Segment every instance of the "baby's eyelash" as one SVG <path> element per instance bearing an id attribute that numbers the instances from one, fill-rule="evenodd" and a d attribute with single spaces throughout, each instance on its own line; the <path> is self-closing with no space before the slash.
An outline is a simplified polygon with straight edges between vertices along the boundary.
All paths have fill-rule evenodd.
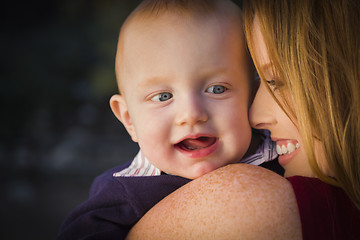
<path id="1" fill-rule="evenodd" d="M 155 102 L 162 102 L 170 100 L 173 96 L 173 94 L 169 92 L 163 92 L 159 93 L 151 97 L 151 100 Z"/>
<path id="2" fill-rule="evenodd" d="M 207 92 L 215 94 L 221 94 L 228 90 L 229 89 L 225 86 L 218 84 L 220 85 L 214 85 L 206 89 L 206 93 Z"/>

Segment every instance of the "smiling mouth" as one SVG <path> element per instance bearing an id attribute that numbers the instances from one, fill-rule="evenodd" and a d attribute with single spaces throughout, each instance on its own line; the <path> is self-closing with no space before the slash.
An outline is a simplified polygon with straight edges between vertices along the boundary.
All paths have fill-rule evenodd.
<path id="1" fill-rule="evenodd" d="M 279 156 L 280 155 L 285 155 L 289 154 L 293 152 L 300 147 L 299 143 L 287 143 L 286 145 L 284 144 L 278 144 L 278 142 L 276 146 L 276 150 Z"/>
<path id="2" fill-rule="evenodd" d="M 201 149 L 207 148 L 215 144 L 217 140 L 217 138 L 213 137 L 197 137 L 199 138 L 190 139 L 186 139 L 174 145 L 177 147 L 183 150 L 188 151 L 195 151 Z"/>

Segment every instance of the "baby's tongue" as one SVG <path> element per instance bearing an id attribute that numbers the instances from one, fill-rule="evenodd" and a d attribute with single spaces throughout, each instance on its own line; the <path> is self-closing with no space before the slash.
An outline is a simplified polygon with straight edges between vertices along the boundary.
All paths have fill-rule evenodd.
<path id="1" fill-rule="evenodd" d="M 193 139 L 187 139 L 183 141 L 182 140 L 182 145 L 186 148 L 192 150 L 196 149 L 205 148 L 210 146 L 215 143 L 216 139 L 212 137 L 199 137 L 201 138 Z"/>

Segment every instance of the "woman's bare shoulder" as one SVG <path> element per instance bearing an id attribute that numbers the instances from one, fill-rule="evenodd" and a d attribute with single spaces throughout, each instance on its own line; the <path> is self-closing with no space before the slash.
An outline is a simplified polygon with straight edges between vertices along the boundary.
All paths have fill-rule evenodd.
<path id="1" fill-rule="evenodd" d="M 128 239 L 257 239 L 301 239 L 301 224 L 295 197 L 290 183 L 284 178 L 270 171 L 260 167 L 243 164 L 234 164 L 219 169 L 193 181 L 171 194 L 156 205 L 139 221 L 129 234 Z"/>

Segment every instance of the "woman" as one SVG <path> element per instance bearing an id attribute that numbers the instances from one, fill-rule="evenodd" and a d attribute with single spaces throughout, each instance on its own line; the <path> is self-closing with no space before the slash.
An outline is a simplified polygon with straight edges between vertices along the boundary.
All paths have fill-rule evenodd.
<path id="1" fill-rule="evenodd" d="M 280 163 L 285 169 L 285 179 L 258 167 L 243 165 L 232 165 L 213 172 L 181 188 L 152 209 L 133 229 L 128 238 L 199 239 L 360 239 L 360 149 L 358 145 L 360 141 L 360 40 L 359 32 L 360 14 L 359 3 L 354 0 L 331 1 L 319 0 L 294 1 L 290 0 L 251 0 L 245 7 L 245 29 L 250 51 L 262 81 L 250 111 L 250 122 L 254 128 L 269 129 L 273 140 L 277 143 Z"/>

